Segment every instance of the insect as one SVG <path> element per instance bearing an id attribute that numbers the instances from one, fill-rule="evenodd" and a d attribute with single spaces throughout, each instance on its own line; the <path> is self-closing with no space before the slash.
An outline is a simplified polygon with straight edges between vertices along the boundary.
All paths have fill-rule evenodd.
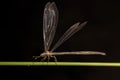
<path id="1" fill-rule="evenodd" d="M 64 42 L 77 32 L 81 29 L 87 24 L 87 21 L 82 23 L 78 22 L 71 26 L 61 37 L 53 47 L 50 51 L 50 48 L 51 44 L 55 35 L 56 30 L 58 21 L 58 14 L 59 16 L 58 10 L 56 6 L 55 2 L 48 2 L 45 6 L 44 10 L 43 19 L 43 31 L 44 47 L 44 51 L 41 55 L 40 53 L 40 56 L 33 56 L 34 59 L 38 59 L 38 58 L 42 57 L 41 61 L 45 61 L 47 58 L 48 63 L 50 59 L 50 58 L 54 58 L 55 62 L 57 62 L 57 58 L 54 56 L 59 55 L 105 55 L 107 54 L 103 52 L 93 51 L 84 51 L 68 52 L 52 52 L 57 48 Z"/>

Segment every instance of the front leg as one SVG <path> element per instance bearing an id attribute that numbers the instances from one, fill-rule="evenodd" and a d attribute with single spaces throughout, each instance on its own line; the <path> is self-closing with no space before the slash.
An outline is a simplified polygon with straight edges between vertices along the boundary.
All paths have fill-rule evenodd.
<path id="1" fill-rule="evenodd" d="M 36 60 L 42 56 L 34 56 L 32 57 Z"/>
<path id="2" fill-rule="evenodd" d="M 42 58 L 41 61 L 42 62 L 44 62 L 47 57 L 48 56 L 46 56 Z"/>

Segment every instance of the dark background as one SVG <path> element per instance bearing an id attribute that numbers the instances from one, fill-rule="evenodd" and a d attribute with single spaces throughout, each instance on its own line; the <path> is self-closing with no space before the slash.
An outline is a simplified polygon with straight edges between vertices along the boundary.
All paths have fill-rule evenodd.
<path id="1" fill-rule="evenodd" d="M 59 19 L 57 31 L 53 43 L 54 44 L 59 38 L 70 26 L 79 21 L 81 22 L 88 21 L 88 23 L 82 30 L 77 33 L 58 48 L 55 50 L 60 52 L 65 51 L 79 51 L 83 50 L 100 51 L 106 52 L 108 54 L 105 56 L 57 56 L 59 62 L 60 61 L 73 61 L 78 62 L 82 61 L 107 62 L 120 62 L 120 36 L 119 38 L 120 30 L 120 3 L 114 0 L 79 0 L 12 0 L 10 1 L 6 1 L 6 2 L 2 4 L 5 6 L 2 6 L 3 11 L 1 11 L 3 19 L 1 19 L 3 25 L 1 25 L 0 32 L 1 41 L 0 42 L 0 55 L 0 61 L 33 61 L 32 56 L 37 55 L 38 55 L 43 52 L 43 43 L 42 28 L 42 24 L 43 12 L 45 4 L 49 1 L 54 1 L 56 4 L 58 8 L 59 12 Z M 22 76 L 26 76 L 26 78 L 54 79 L 58 79 L 62 78 L 64 80 L 80 79 L 81 80 L 99 80 L 104 79 L 109 80 L 120 79 L 119 75 L 120 71 L 119 68 L 109 67 L 1 67 L 3 70 L 3 72 L 8 73 L 7 75 L 11 74 L 18 77 Z M 43 77 L 43 76 L 47 76 L 48 77 Z"/>

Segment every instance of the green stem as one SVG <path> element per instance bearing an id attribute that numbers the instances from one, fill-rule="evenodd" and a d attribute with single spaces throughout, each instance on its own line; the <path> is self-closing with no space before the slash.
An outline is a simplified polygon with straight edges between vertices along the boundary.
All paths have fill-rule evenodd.
<path id="1" fill-rule="evenodd" d="M 49 63 L 45 62 L 0 62 L 0 66 L 98 66 L 111 67 L 120 67 L 120 62 L 55 62 L 57 63 L 53 62 L 47 62 Z"/>

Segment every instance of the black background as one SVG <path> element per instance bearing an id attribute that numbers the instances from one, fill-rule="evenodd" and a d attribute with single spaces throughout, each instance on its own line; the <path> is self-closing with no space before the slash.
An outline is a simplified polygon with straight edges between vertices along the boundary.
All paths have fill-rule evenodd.
<path id="1" fill-rule="evenodd" d="M 56 4 L 58 8 L 59 12 L 59 19 L 57 31 L 53 43 L 54 44 L 59 38 L 70 26 L 79 21 L 81 22 L 88 21 L 88 23 L 82 30 L 77 33 L 58 48 L 57 47 L 56 51 L 78 51 L 83 50 L 102 51 L 107 53 L 107 55 L 105 56 L 57 56 L 59 62 L 60 61 L 74 61 L 78 62 L 82 61 L 107 62 L 119 62 L 120 60 L 120 36 L 119 38 L 120 30 L 120 4 L 114 0 L 108 0 L 110 1 L 104 0 L 13 0 L 9 1 L 6 1 L 3 7 L 3 11 L 0 12 L 4 14 L 0 16 L 3 17 L 2 22 L 6 22 L 1 25 L 0 34 L 1 39 L 0 46 L 1 46 L 0 51 L 1 56 L 0 57 L 0 61 L 33 61 L 32 56 L 37 55 L 38 55 L 43 52 L 43 43 L 42 28 L 42 24 L 43 12 L 45 4 L 49 1 L 54 1 Z M 12 77 L 10 74 L 20 77 L 20 75 L 22 76 L 26 76 L 26 78 L 30 78 L 49 79 L 57 79 L 70 80 L 74 79 L 87 80 L 102 80 L 100 79 L 113 80 L 115 79 L 120 80 L 119 75 L 120 71 L 119 68 L 105 67 L 1 67 L 6 73 Z M 5 24 L 8 23 L 8 25 Z"/>

